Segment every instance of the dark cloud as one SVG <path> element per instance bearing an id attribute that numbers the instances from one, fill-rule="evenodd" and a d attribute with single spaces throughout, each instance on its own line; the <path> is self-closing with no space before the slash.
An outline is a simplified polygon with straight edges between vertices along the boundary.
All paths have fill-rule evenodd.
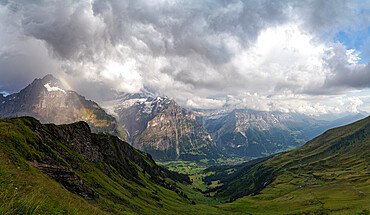
<path id="1" fill-rule="evenodd" d="M 41 2 L 27 1 L 22 4 L 23 17 L 21 21 L 22 29 L 25 35 L 44 41 L 51 46 L 56 56 L 64 60 L 68 60 L 79 61 L 83 60 L 87 61 L 94 60 L 100 54 L 102 50 L 108 50 L 110 47 L 110 42 L 105 34 L 105 26 L 98 17 L 93 16 L 91 13 L 91 5 L 87 2 L 63 1 L 45 1 Z"/>
<path id="2" fill-rule="evenodd" d="M 327 76 L 323 85 L 322 90 L 324 89 L 328 92 L 333 91 L 337 93 L 344 89 L 351 88 L 355 89 L 359 89 L 370 88 L 370 68 L 369 63 L 366 65 L 361 64 L 359 65 L 351 61 L 353 57 L 356 61 L 357 55 L 351 51 L 346 50 L 344 46 L 340 44 L 335 44 L 332 48 L 326 52 L 323 58 L 325 68 L 331 72 Z"/>
<path id="3" fill-rule="evenodd" d="M 242 96 L 246 92 L 251 92 L 245 97 L 253 100 L 250 95 L 292 96 L 331 94 L 339 89 L 343 92 L 350 88 L 362 89 L 369 87 L 369 80 L 363 76 L 369 77 L 369 66 L 357 65 L 349 66 L 345 48 L 337 48 L 334 54 L 329 51 L 337 46 L 331 43 L 332 37 L 339 31 L 369 26 L 369 4 L 365 1 L 309 1 L 291 0 L 287 1 L 267 0 L 230 0 L 187 1 L 101 0 L 89 1 L 85 0 L 45 1 L 12 0 L 0 2 L 0 91 L 16 91 L 36 77 L 49 73 L 61 73 L 74 84 L 75 88 L 93 99 L 103 100 L 106 94 L 110 95 L 117 91 L 136 92 L 147 86 L 159 93 L 171 96 L 185 104 L 194 104 L 198 101 L 219 106 L 229 94 Z M 280 106 L 276 103 L 271 105 L 261 104 L 261 108 Z M 242 99 L 234 100 L 252 105 Z M 217 95 L 217 99 L 206 99 Z"/>
<path id="4" fill-rule="evenodd" d="M 348 88 L 359 89 L 370 88 L 370 65 L 368 64 L 365 66 L 355 66 L 351 68 L 345 67 L 343 67 L 341 71 L 338 71 L 331 76 L 327 79 L 325 84 L 324 87 L 329 89 L 333 88 L 337 90 L 339 87 L 339 89 Z"/>

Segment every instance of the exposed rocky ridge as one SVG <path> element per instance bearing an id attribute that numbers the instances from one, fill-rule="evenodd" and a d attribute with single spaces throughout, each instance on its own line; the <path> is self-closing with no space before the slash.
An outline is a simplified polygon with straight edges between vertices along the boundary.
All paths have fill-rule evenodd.
<path id="1" fill-rule="evenodd" d="M 148 196 L 158 205 L 162 198 L 158 192 L 159 187 L 174 191 L 186 202 L 188 197 L 176 186 L 175 182 L 191 183 L 187 176 L 170 171 L 155 164 L 150 155 L 137 150 L 127 143 L 122 141 L 117 136 L 91 133 L 89 126 L 84 122 L 78 122 L 67 125 L 42 124 L 34 118 L 28 117 L 1 119 L 0 124 L 9 128 L 0 130 L 0 137 L 3 141 L 1 145 L 11 158 L 13 154 L 22 155 L 29 163 L 61 184 L 70 191 L 94 202 L 99 202 L 102 197 L 117 204 L 128 206 L 140 213 L 140 209 L 133 205 L 130 199 L 135 202 L 145 201 L 149 204 L 148 200 L 143 200 L 144 196 Z M 14 162 L 20 162 L 18 157 Z"/>
<path id="2" fill-rule="evenodd" d="M 71 90 L 65 88 L 63 84 L 57 79 L 51 75 L 48 75 L 41 79 L 36 79 L 30 84 L 19 92 L 0 98 L 0 117 L 32 116 L 44 123 L 51 123 L 62 124 L 71 123 L 82 120 L 87 122 L 91 126 L 93 131 L 98 132 L 109 132 L 119 136 L 123 136 L 125 132 L 120 132 L 120 128 L 117 123 L 114 117 L 108 114 L 95 102 L 91 101 Z"/>
<path id="3" fill-rule="evenodd" d="M 87 123 L 81 121 L 72 124 L 59 126 L 52 124 L 48 124 L 44 125 L 36 123 L 33 123 L 29 125 L 31 129 L 39 135 L 45 143 L 49 146 L 74 169 L 81 170 L 81 163 L 85 162 L 99 162 L 106 163 L 112 166 L 120 172 L 125 174 L 133 180 L 137 180 L 137 170 L 129 167 L 132 166 L 131 162 L 133 162 L 151 175 L 159 177 L 172 177 L 172 174 L 166 175 L 167 170 L 156 165 L 150 155 L 139 151 L 115 136 L 111 135 L 99 134 L 92 133 Z M 73 152 L 75 152 L 83 158 L 82 162 L 78 159 L 71 157 L 70 152 L 65 147 L 61 147 L 60 143 L 67 147 Z M 51 158 L 48 162 L 52 164 L 56 163 L 56 160 Z M 186 181 L 186 176 L 181 179 Z M 176 177 L 181 175 L 174 173 Z"/>
<path id="4" fill-rule="evenodd" d="M 151 154 L 154 159 L 163 160 L 174 160 L 178 159 L 187 160 L 198 161 L 205 158 L 212 159 L 220 157 L 220 152 L 203 126 L 196 120 L 196 116 L 191 112 L 181 107 L 173 100 L 166 97 L 149 98 L 131 97 L 115 107 L 114 111 L 118 117 L 119 121 L 124 127 L 127 132 L 128 140 L 131 141 L 132 145 Z"/>
<path id="5" fill-rule="evenodd" d="M 41 170 L 42 172 L 50 177 L 59 183 L 60 183 L 68 190 L 82 197 L 87 200 L 92 200 L 97 197 L 97 194 L 86 185 L 85 185 L 83 180 L 78 177 L 73 171 L 73 169 L 60 165 L 52 165 L 43 163 L 33 162 L 29 162 L 31 165 Z"/>

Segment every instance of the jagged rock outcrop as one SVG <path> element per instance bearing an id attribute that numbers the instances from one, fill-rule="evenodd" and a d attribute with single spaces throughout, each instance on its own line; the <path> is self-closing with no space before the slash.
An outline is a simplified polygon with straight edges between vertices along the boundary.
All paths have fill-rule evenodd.
<path id="1" fill-rule="evenodd" d="M 78 177 L 73 171 L 73 169 L 60 165 L 52 165 L 43 163 L 33 162 L 29 162 L 31 165 L 41 170 L 42 172 L 50 177 L 59 183 L 60 183 L 68 190 L 82 197 L 87 200 L 92 200 L 97 197 L 97 194 L 86 185 L 85 185 L 83 180 Z"/>
<path id="2" fill-rule="evenodd" d="M 81 170 L 83 162 L 100 162 L 108 164 L 112 166 L 117 170 L 125 174 L 134 180 L 136 180 L 138 170 L 130 168 L 132 161 L 149 174 L 165 177 L 171 177 L 160 174 L 166 174 L 166 170 L 156 165 L 151 155 L 138 151 L 128 144 L 123 142 L 117 137 L 112 135 L 98 134 L 92 133 L 87 123 L 82 121 L 71 124 L 58 126 L 53 124 L 42 125 L 35 122 L 30 125 L 31 129 L 40 136 L 45 143 L 49 146 L 74 169 Z M 47 162 L 51 164 L 57 163 L 58 161 L 49 156 Z M 71 156 L 71 152 L 76 153 L 84 160 L 81 163 L 81 159 Z M 68 147 L 68 150 L 60 145 L 61 144 Z"/>
<path id="3" fill-rule="evenodd" d="M 123 137 L 124 133 L 118 125 L 114 117 L 108 114 L 95 102 L 91 101 L 71 90 L 66 88 L 60 81 L 60 80 L 51 75 L 48 75 L 41 79 L 36 79 L 30 84 L 19 92 L 4 97 L 0 97 L 0 117 L 32 116 L 44 123 L 52 123 L 61 124 L 72 123 L 78 121 L 86 121 L 91 127 L 94 132 L 108 132 Z"/>

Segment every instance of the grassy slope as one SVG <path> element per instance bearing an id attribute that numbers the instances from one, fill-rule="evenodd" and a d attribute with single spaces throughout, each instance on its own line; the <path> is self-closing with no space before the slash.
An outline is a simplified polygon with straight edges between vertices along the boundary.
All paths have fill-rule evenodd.
<path id="1" fill-rule="evenodd" d="M 107 214 L 107 213 L 96 207 L 90 204 L 80 197 L 69 192 L 62 186 L 39 172 L 32 170 L 24 170 L 16 168 L 13 164 L 10 163 L 5 154 L 1 152 L 0 159 L 0 214 Z"/>
<path id="2" fill-rule="evenodd" d="M 73 172 L 99 196 L 89 202 L 76 195 L 69 192 L 61 185 L 57 183 L 31 165 L 29 161 L 42 163 L 45 159 L 44 152 L 48 152 L 48 156 L 54 156 L 54 160 L 60 165 L 70 166 L 74 164 L 65 160 L 43 142 L 39 135 L 30 130 L 26 124 L 34 123 L 32 118 L 18 118 L 14 119 L 0 119 L 0 143 L 2 152 L 0 161 L 1 179 L 0 210 L 7 211 L 12 214 L 20 210 L 24 213 L 34 214 L 38 213 L 47 214 L 95 214 L 104 213 L 101 209 L 116 213 L 133 214 L 139 213 L 144 214 L 198 214 L 200 209 L 205 212 L 199 214 L 212 214 L 217 213 L 217 208 L 203 205 L 192 205 L 190 200 L 153 182 L 150 175 L 131 161 L 131 165 L 138 171 L 134 181 L 120 174 L 117 169 L 106 163 L 93 163 L 85 161 L 81 156 L 64 145 L 59 145 L 78 162 L 79 168 Z M 192 192 L 186 185 L 181 185 L 187 193 Z M 170 179 L 166 178 L 167 183 L 175 183 Z M 47 130 L 47 126 L 43 128 Z"/>
<path id="3" fill-rule="evenodd" d="M 28 164 L 20 153 L 25 155 L 30 159 L 35 159 L 42 155 L 32 153 L 33 150 L 23 143 L 31 139 L 25 139 L 25 135 L 31 138 L 36 138 L 28 129 L 21 128 L 8 121 L 1 120 L 0 125 L 0 214 L 107 214 L 104 211 L 90 204 L 82 198 L 69 192 L 61 185 L 48 177 L 35 168 Z"/>
<path id="4" fill-rule="evenodd" d="M 218 189 L 216 196 L 223 201 L 233 200 L 242 196 L 251 194 L 251 196 L 241 198 L 234 202 L 220 206 L 223 210 L 242 213 L 263 214 L 272 213 L 276 214 L 299 213 L 329 213 L 338 214 L 359 212 L 370 208 L 370 179 L 369 168 L 370 158 L 369 154 L 370 144 L 370 116 L 362 120 L 347 126 L 329 130 L 322 135 L 314 139 L 299 149 L 289 151 L 253 166 L 244 168 L 244 174 L 234 178 L 238 171 L 223 179 L 224 186 Z"/>

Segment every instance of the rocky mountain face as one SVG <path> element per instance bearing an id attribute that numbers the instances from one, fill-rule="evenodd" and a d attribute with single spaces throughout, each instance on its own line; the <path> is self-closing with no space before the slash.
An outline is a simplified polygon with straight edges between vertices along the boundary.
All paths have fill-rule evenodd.
<path id="1" fill-rule="evenodd" d="M 48 75 L 41 79 L 36 79 L 24 89 L 17 93 L 12 94 L 5 97 L 1 96 L 0 99 L 0 117 L 32 116 L 44 123 L 49 123 L 64 124 L 79 121 L 86 121 L 91 127 L 94 132 L 108 132 L 123 137 L 124 132 L 121 132 L 119 127 L 114 117 L 108 114 L 95 102 L 91 101 L 71 90 L 65 88 L 63 84 L 57 79 L 51 75 Z"/>
<path id="2" fill-rule="evenodd" d="M 0 119 L 0 147 L 17 166 L 28 170 L 28 174 L 31 174 L 30 167 L 35 167 L 52 179 L 63 185 L 69 191 L 82 197 L 90 202 L 98 205 L 105 210 L 109 210 L 115 214 L 121 213 L 152 214 L 154 209 L 160 205 L 167 195 L 177 198 L 184 204 L 190 204 L 189 200 L 176 184 L 176 182 L 185 183 L 191 183 L 187 176 L 170 171 L 157 165 L 149 154 L 137 150 L 127 143 L 112 135 L 91 133 L 88 123 L 80 122 L 65 125 L 43 124 L 31 117 Z"/>
<path id="3" fill-rule="evenodd" d="M 173 100 L 166 97 L 149 98 L 144 98 L 137 96 L 133 96 L 112 108 L 120 123 L 124 126 L 128 139 L 135 147 L 151 154 L 155 160 L 174 160 L 178 159 L 195 161 L 199 161 L 203 159 L 212 159 L 220 157 L 220 153 L 212 139 L 203 126 L 196 120 L 196 116 L 191 112 L 181 107 Z"/>
<path id="4" fill-rule="evenodd" d="M 348 117 L 344 119 L 331 122 L 319 120 L 300 114 L 275 112 L 257 111 L 245 109 L 236 109 L 230 113 L 217 118 L 214 116 L 208 118 L 204 116 L 202 119 L 207 130 L 220 148 L 226 151 L 233 156 L 244 157 L 257 157 L 271 154 L 299 147 L 312 138 L 319 135 L 328 129 L 341 125 L 346 122 L 351 122 L 353 117 Z M 359 119 L 358 114 L 354 118 Z"/>
<path id="5" fill-rule="evenodd" d="M 127 134 L 127 140 L 132 143 L 133 143 L 136 136 L 146 129 L 148 122 L 167 108 L 168 108 L 168 102 L 171 99 L 158 97 L 154 99 L 150 97 L 144 98 L 136 94 L 126 98 L 118 104 L 114 106 L 113 112 L 118 119 L 118 120 L 122 125 Z"/>

